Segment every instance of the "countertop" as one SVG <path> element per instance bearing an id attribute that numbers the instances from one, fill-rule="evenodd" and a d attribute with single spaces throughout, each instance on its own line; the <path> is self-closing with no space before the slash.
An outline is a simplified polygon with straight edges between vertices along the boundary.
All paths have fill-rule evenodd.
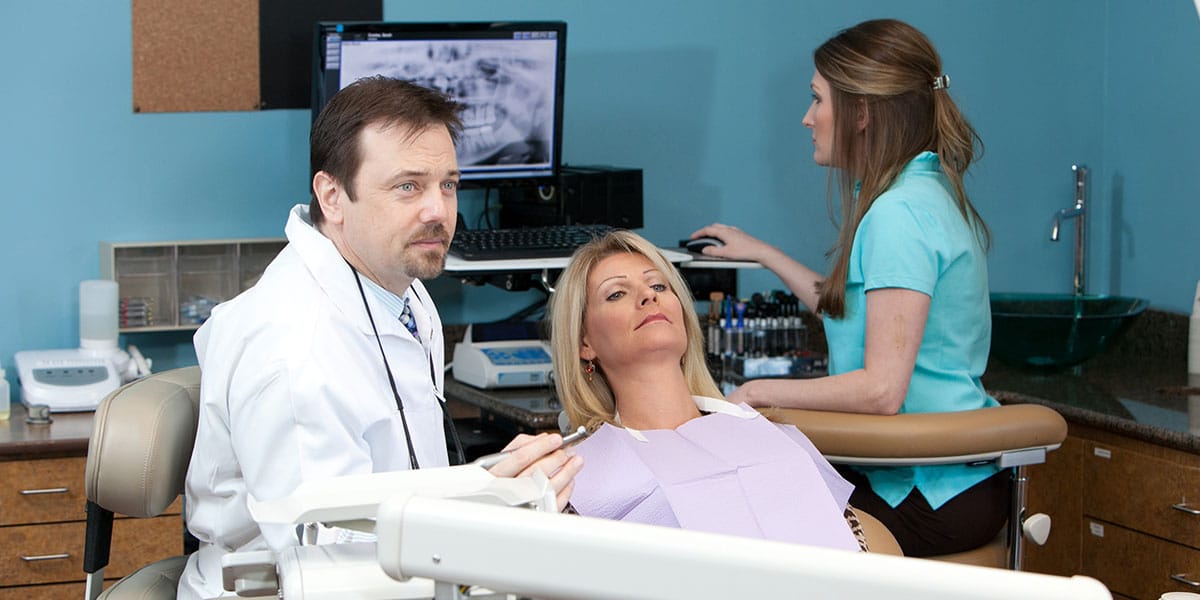
<path id="1" fill-rule="evenodd" d="M 982 380 L 987 390 L 1002 403 L 1039 403 L 1057 410 L 1069 421 L 1183 451 L 1200 454 L 1200 388 L 1200 378 L 1190 383 L 1186 371 L 1187 316 L 1148 310 L 1116 339 L 1108 351 L 1075 369 L 1056 371 L 1038 371 L 1011 367 L 993 358 Z M 10 420 L 0 422 L 0 460 L 85 455 L 91 431 L 92 413 L 54 413 L 52 425 L 25 425 L 25 410 L 19 403 L 14 403 Z M 446 377 L 446 395 L 537 430 L 557 429 L 558 401 L 549 387 L 481 391 Z M 461 332 L 448 327 L 447 340 L 461 339 Z"/>
<path id="2" fill-rule="evenodd" d="M 1187 376 L 1182 366 L 1155 360 L 1106 355 L 1085 364 L 1077 370 L 1041 371 L 1015 368 L 995 360 L 991 361 L 983 378 L 985 388 L 1001 403 L 1036 403 L 1055 409 L 1069 422 L 1088 426 L 1167 447 L 1200 454 L 1200 389 L 1187 387 Z M 544 387 L 501 390 L 480 390 L 448 377 L 446 385 L 446 397 L 464 402 L 531 430 L 557 429 L 557 416 L 560 406 L 551 389 Z"/>
<path id="3" fill-rule="evenodd" d="M 86 455 L 92 428 L 93 412 L 53 413 L 51 424 L 25 424 L 26 412 L 24 406 L 18 401 L 13 403 L 9 420 L 0 421 L 0 461 Z"/>
<path id="4" fill-rule="evenodd" d="M 1175 449 L 1200 454 L 1200 388 L 1189 388 L 1187 376 L 1182 368 L 1175 368 L 1155 360 L 1101 357 L 1082 366 L 1079 372 L 1040 372 L 1015 369 L 993 360 L 983 378 L 984 386 L 1001 403 L 1037 403 L 1056 409 L 1069 423 L 1076 423 Z"/>
<path id="5" fill-rule="evenodd" d="M 1150 309 L 1133 321 L 1129 328 L 1116 336 L 1105 353 L 1076 368 L 1055 371 L 1015 368 L 995 359 L 991 360 L 983 377 L 985 388 L 1001 403 L 1038 403 L 1057 410 L 1069 422 L 1088 426 L 1183 451 L 1200 454 L 1200 389 L 1190 388 L 1186 371 L 1187 316 Z M 478 390 L 447 377 L 447 397 L 459 400 L 531 429 L 556 429 L 559 404 L 547 387 L 503 390 Z M 807 320 L 814 349 L 824 350 L 824 341 L 820 320 Z M 454 332 L 448 330 L 446 339 L 453 339 Z"/>
<path id="6" fill-rule="evenodd" d="M 1175 449 L 1200 454 L 1200 387 L 1200 380 L 1189 381 L 1186 371 L 1187 316 L 1148 310 L 1133 323 L 1129 330 L 1118 336 L 1106 352 L 1074 369 L 1047 371 L 1015 368 L 993 359 L 982 379 L 986 389 L 1001 403 L 1023 402 L 1043 404 L 1060 412 L 1068 422 L 1080 424 Z"/>

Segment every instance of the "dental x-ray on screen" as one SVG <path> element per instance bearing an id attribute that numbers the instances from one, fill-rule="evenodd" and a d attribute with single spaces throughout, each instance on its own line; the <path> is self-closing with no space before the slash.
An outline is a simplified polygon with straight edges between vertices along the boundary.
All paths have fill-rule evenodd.
<path id="1" fill-rule="evenodd" d="M 399 78 L 442 91 L 464 105 L 462 119 L 464 127 L 458 142 L 458 160 L 464 179 L 551 176 L 557 171 L 561 119 L 562 77 L 565 36 L 565 23 L 448 24 L 351 23 L 318 25 L 318 64 L 315 73 L 314 114 L 336 91 L 361 78 L 376 75 Z"/>

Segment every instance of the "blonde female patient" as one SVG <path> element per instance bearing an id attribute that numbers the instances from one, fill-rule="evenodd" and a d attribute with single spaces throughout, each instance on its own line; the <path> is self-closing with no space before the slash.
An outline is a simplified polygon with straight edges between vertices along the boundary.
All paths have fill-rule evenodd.
<path id="1" fill-rule="evenodd" d="M 584 458 L 584 468 L 576 478 L 571 504 L 581 515 L 850 550 L 864 548 L 847 503 L 854 487 L 842 478 L 796 428 L 771 423 L 750 407 L 725 402 L 705 366 L 699 324 L 686 283 L 651 243 L 630 231 L 616 231 L 580 247 L 561 276 L 550 302 L 552 352 L 558 393 L 573 427 L 585 426 L 593 433 L 574 450 Z"/>

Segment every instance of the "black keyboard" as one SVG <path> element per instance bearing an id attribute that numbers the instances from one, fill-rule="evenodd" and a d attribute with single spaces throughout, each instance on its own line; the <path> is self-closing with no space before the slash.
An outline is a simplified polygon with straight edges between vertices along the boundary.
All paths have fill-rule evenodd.
<path id="1" fill-rule="evenodd" d="M 617 228 L 607 225 L 569 225 L 527 228 L 457 231 L 451 243 L 449 252 L 462 259 L 474 261 L 569 257 L 578 246 Z"/>

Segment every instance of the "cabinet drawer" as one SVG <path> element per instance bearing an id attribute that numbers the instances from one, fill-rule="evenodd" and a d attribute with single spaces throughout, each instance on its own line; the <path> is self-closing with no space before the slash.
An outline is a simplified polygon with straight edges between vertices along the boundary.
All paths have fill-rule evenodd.
<path id="1" fill-rule="evenodd" d="M 85 457 L 62 458 L 0 462 L 0 522 L 0 526 L 80 520 L 85 518 L 86 497 L 84 487 Z"/>
<path id="2" fill-rule="evenodd" d="M 1085 513 L 1089 516 L 1200 549 L 1200 470 L 1125 449 L 1088 441 L 1085 447 L 1083 466 Z M 1171 507 L 1174 505 L 1198 511 L 1193 514 Z"/>
<path id="3" fill-rule="evenodd" d="M 1193 581 L 1200 581 L 1200 551 L 1130 530 L 1120 526 L 1092 519 L 1085 519 L 1082 548 L 1082 574 L 1096 578 L 1117 594 L 1150 600 L 1158 599 L 1162 593 L 1169 591 L 1196 591 L 1194 587 L 1171 579 L 1171 575 L 1179 575 Z"/>
<path id="4" fill-rule="evenodd" d="M 86 524 L 82 522 L 40 525 L 26 525 L 0 528 L 0 581 L 7 585 L 17 585 L 79 581 L 85 577 L 82 564 Z M 176 515 L 147 519 L 118 519 L 114 522 L 112 548 L 109 565 L 105 571 L 105 577 L 121 577 L 146 564 L 182 552 L 182 519 Z M 56 557 L 30 561 L 30 557 Z"/>
<path id="5" fill-rule="evenodd" d="M 84 597 L 85 583 L 76 583 L 7 587 L 0 588 L 0 600 L 75 600 Z M 113 582 L 106 580 L 106 587 Z"/>

